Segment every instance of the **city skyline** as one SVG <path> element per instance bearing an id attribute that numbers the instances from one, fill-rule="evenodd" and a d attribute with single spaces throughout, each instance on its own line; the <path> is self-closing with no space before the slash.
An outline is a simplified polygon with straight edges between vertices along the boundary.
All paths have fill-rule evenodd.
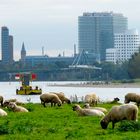
<path id="1" fill-rule="evenodd" d="M 23 41 L 25 43 L 25 47 L 27 51 L 27 55 L 37 54 L 40 55 L 42 54 L 42 45 L 45 49 L 45 53 L 51 56 L 55 56 L 60 53 L 62 54 L 65 50 L 65 55 L 69 55 L 69 56 L 73 54 L 73 46 L 75 42 L 78 50 L 78 16 L 82 15 L 84 11 L 85 12 L 102 12 L 106 11 L 109 12 L 111 11 L 124 14 L 124 16 L 128 17 L 128 24 L 129 22 L 128 28 L 137 28 L 140 32 L 140 22 L 137 16 L 140 11 L 139 7 L 140 1 L 136 0 L 123 0 L 125 1 L 117 0 L 75 0 L 77 1 L 71 0 L 52 0 L 54 1 L 48 0 L 41 0 L 43 1 L 35 0 L 37 1 L 29 0 L 30 1 L 24 0 L 9 0 L 11 1 L 6 0 L 4 1 L 0 0 L 0 26 L 6 26 L 9 28 L 10 32 L 14 37 L 14 59 L 17 60 L 20 58 L 20 53 Z"/>

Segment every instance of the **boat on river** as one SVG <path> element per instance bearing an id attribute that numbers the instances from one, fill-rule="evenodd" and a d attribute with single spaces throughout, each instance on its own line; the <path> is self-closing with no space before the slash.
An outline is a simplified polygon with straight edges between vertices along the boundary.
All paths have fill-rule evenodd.
<path id="1" fill-rule="evenodd" d="M 29 72 L 22 72 L 24 73 L 20 73 L 15 75 L 16 79 L 20 79 L 18 80 L 21 81 L 21 86 L 20 87 L 16 89 L 16 94 L 19 95 L 38 95 L 42 94 L 42 89 L 37 86 L 33 87 L 30 85 L 30 82 L 36 79 L 36 75 Z"/>

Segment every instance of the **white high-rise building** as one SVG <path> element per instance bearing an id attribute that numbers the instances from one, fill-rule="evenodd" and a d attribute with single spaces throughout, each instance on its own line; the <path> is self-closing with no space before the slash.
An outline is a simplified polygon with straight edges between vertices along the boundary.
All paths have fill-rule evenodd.
<path id="1" fill-rule="evenodd" d="M 121 63 L 125 61 L 130 59 L 134 53 L 139 52 L 140 46 L 140 38 L 137 30 L 135 29 L 130 29 L 132 30 L 128 30 L 123 33 L 118 33 L 114 34 L 114 48 L 112 48 L 106 49 L 106 61 L 116 63 Z"/>

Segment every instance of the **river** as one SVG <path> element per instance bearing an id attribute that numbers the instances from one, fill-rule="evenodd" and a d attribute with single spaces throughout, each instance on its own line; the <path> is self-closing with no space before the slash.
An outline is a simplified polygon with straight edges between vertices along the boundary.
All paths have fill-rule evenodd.
<path id="1" fill-rule="evenodd" d="M 42 87 L 42 93 L 55 92 L 61 92 L 65 93 L 66 97 L 70 98 L 72 96 L 77 95 L 80 102 L 82 96 L 84 96 L 87 94 L 92 93 L 96 93 L 97 97 L 98 95 L 100 99 L 102 101 L 110 101 L 114 99 L 116 97 L 120 98 L 120 102 L 124 103 L 124 98 L 125 94 L 129 92 L 136 93 L 140 93 L 140 88 L 104 88 L 86 87 L 75 87 L 55 86 L 55 84 L 57 85 L 73 83 L 71 84 L 79 84 L 80 82 L 46 82 L 41 81 L 43 82 L 32 82 L 31 85 L 34 86 L 38 85 L 41 89 Z M 1 95 L 6 99 L 16 98 L 18 100 L 22 102 L 27 102 L 27 99 L 31 98 L 31 102 L 36 103 L 40 103 L 39 95 L 16 95 L 16 88 L 18 88 L 19 87 L 21 83 L 17 82 L 0 82 L 0 95 Z M 49 86 L 52 85 L 53 83 L 53 86 Z"/>

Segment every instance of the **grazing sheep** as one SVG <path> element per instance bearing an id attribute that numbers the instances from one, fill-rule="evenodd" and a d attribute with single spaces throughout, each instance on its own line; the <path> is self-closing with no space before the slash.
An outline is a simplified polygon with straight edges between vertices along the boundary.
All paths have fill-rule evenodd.
<path id="1" fill-rule="evenodd" d="M 2 108 L 3 106 L 3 100 L 4 100 L 2 95 L 1 97 L 0 95 L 0 101 Z"/>
<path id="2" fill-rule="evenodd" d="M 85 102 L 90 104 L 91 105 L 97 105 L 97 103 L 99 100 L 99 98 L 95 95 L 97 94 L 87 94 L 85 97 Z"/>
<path id="3" fill-rule="evenodd" d="M 105 116 L 103 112 L 98 110 L 90 109 L 83 109 L 78 105 L 77 104 L 73 106 L 73 111 L 76 111 L 77 112 L 79 116 Z"/>
<path id="4" fill-rule="evenodd" d="M 16 102 L 18 100 L 16 99 L 8 99 L 9 102 Z"/>
<path id="5" fill-rule="evenodd" d="M 0 108 L 0 116 L 7 116 L 7 114 L 4 110 Z"/>
<path id="6" fill-rule="evenodd" d="M 62 102 L 62 104 L 65 102 L 69 104 L 72 102 L 66 97 L 65 97 L 64 93 L 60 92 L 61 93 L 53 93 L 57 95 Z"/>
<path id="7" fill-rule="evenodd" d="M 45 103 L 51 103 L 51 107 L 52 107 L 54 103 L 54 107 L 57 103 L 58 106 L 61 106 L 62 102 L 61 101 L 57 95 L 52 93 L 48 93 L 50 94 L 44 94 L 40 95 L 41 104 L 43 104 L 45 108 Z"/>
<path id="8" fill-rule="evenodd" d="M 125 95 L 125 103 L 129 103 L 130 101 L 135 102 L 136 102 L 139 107 L 140 101 L 140 95 L 139 95 L 135 93 L 129 93 Z"/>
<path id="9" fill-rule="evenodd" d="M 93 109 L 103 111 L 101 112 L 106 113 L 107 111 L 107 109 L 100 107 L 90 107 L 90 106 L 87 102 L 84 106 L 84 108 L 89 109 Z"/>
<path id="10" fill-rule="evenodd" d="M 22 102 L 20 102 L 15 99 L 8 99 L 10 100 L 5 100 L 3 104 L 4 107 L 7 107 L 10 102 L 12 102 L 16 104 L 17 105 L 24 105 L 24 103 Z"/>
<path id="11" fill-rule="evenodd" d="M 103 129 L 106 129 L 110 121 L 111 123 L 112 121 L 112 127 L 114 130 L 115 123 L 123 120 L 132 120 L 136 121 L 138 117 L 138 107 L 136 105 L 130 104 L 125 104 L 123 105 L 117 106 L 113 106 L 107 115 L 102 119 L 100 123 Z"/>
<path id="12" fill-rule="evenodd" d="M 10 102 L 7 107 L 10 109 L 12 109 L 13 112 L 27 112 L 29 111 L 25 108 L 21 106 L 17 106 L 14 102 Z"/>

